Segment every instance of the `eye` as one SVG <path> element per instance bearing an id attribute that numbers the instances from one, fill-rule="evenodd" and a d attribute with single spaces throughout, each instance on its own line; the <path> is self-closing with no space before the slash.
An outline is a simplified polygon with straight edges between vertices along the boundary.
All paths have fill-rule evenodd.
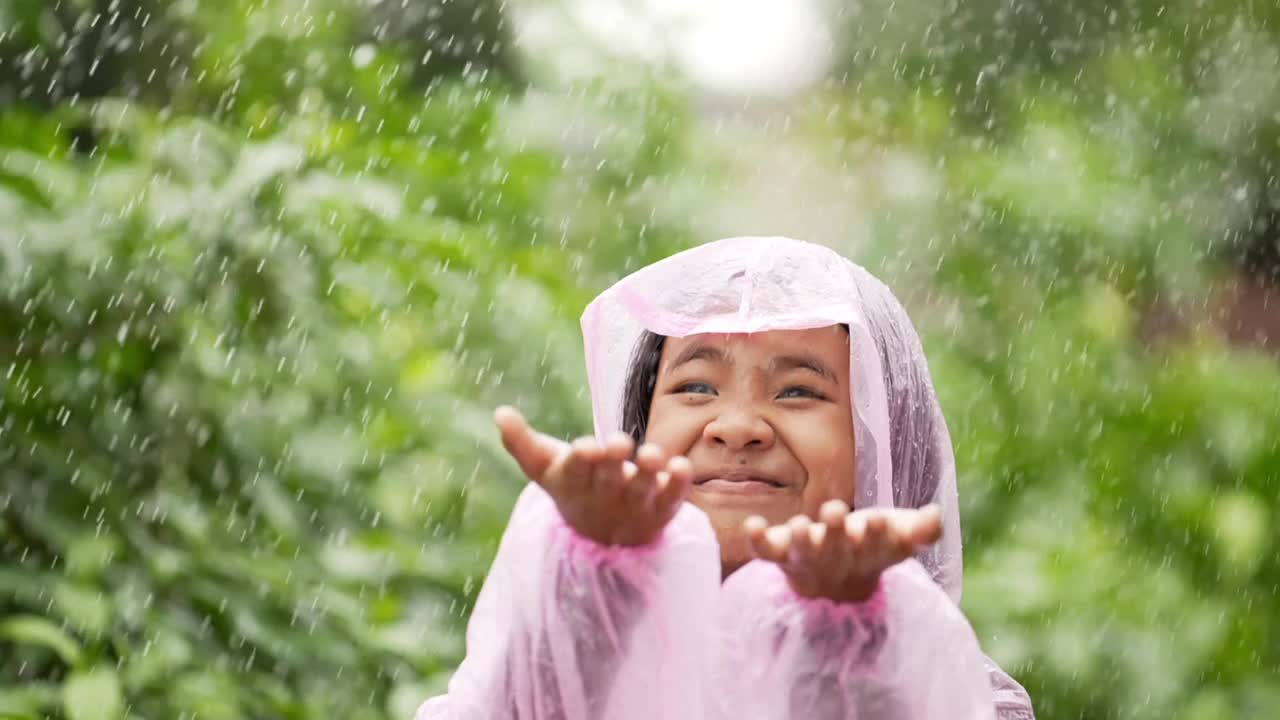
<path id="1" fill-rule="evenodd" d="M 789 386 L 778 394 L 779 399 L 787 399 L 804 398 L 826 400 L 826 395 L 812 388 L 805 386 Z"/>
<path id="2" fill-rule="evenodd" d="M 687 382 L 676 387 L 673 392 L 679 394 L 685 393 L 690 394 L 710 394 L 714 395 L 716 391 L 710 384 L 703 382 Z"/>

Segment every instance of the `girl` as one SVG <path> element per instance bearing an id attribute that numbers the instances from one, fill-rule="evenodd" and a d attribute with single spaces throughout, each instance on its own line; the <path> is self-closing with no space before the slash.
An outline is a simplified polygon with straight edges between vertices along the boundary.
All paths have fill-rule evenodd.
<path id="1" fill-rule="evenodd" d="M 467 653 L 446 694 L 424 703 L 417 720 L 526 719 L 530 720 L 871 718 L 1024 720 L 1034 716 L 1025 691 L 983 655 L 960 609 L 961 553 L 953 454 L 917 336 L 901 307 L 884 284 L 827 248 L 784 238 L 734 238 L 697 247 L 638 271 L 599 295 L 582 316 L 596 436 L 567 444 L 534 431 L 509 407 L 495 413 L 505 446 L 532 482 L 522 493 L 468 625 Z"/>

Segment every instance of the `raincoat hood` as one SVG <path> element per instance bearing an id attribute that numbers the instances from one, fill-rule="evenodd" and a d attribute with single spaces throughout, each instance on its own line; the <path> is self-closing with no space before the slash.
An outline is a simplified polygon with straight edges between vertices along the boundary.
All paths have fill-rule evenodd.
<path id="1" fill-rule="evenodd" d="M 782 237 L 738 237 L 713 242 L 676 254 L 627 276 L 597 297 L 584 311 L 582 322 L 595 431 L 599 439 L 621 429 L 625 387 L 633 351 L 645 330 L 672 338 L 704 333 L 738 333 L 807 329 L 844 323 L 850 332 L 850 383 L 856 448 L 856 498 L 845 498 L 856 507 L 917 507 L 936 502 L 943 511 L 943 538 L 916 555 L 932 577 L 957 603 L 961 594 L 962 560 L 954 454 L 917 333 L 892 292 L 863 268 L 823 246 Z"/>

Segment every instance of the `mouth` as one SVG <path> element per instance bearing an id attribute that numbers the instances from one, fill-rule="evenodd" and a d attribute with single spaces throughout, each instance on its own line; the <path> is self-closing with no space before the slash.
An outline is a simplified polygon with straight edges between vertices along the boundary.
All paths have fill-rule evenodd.
<path id="1" fill-rule="evenodd" d="M 788 484 L 774 476 L 744 468 L 734 468 L 708 472 L 696 475 L 693 483 L 695 487 L 723 492 L 766 492 L 787 489 Z"/>

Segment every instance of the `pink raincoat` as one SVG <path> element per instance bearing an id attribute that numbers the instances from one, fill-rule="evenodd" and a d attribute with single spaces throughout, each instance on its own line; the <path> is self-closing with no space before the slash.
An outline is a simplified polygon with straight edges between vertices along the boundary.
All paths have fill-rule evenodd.
<path id="1" fill-rule="evenodd" d="M 707 516 L 687 502 L 656 543 L 645 547 L 605 547 L 579 536 L 564 524 L 548 494 L 529 484 L 518 501 L 467 628 L 467 655 L 449 684 L 448 694 L 431 699 L 419 709 L 416 720 L 780 720 L 796 718 L 925 720 L 1022 720 L 1034 717 L 1026 692 L 984 655 L 960 608 L 962 561 L 953 452 L 916 333 L 893 293 L 866 271 L 825 247 L 783 238 L 734 238 L 700 246 L 641 269 L 599 295 L 582 317 L 596 436 L 603 439 L 621 426 L 624 385 L 633 348 L 645 330 L 667 336 L 812 328 L 844 323 L 850 330 L 850 365 L 857 462 L 857 507 L 919 507 L 934 501 L 943 509 L 943 540 L 883 573 L 878 591 L 864 603 L 844 604 L 794 595 L 779 568 L 762 560 L 750 562 L 721 583 L 718 545 Z"/>

